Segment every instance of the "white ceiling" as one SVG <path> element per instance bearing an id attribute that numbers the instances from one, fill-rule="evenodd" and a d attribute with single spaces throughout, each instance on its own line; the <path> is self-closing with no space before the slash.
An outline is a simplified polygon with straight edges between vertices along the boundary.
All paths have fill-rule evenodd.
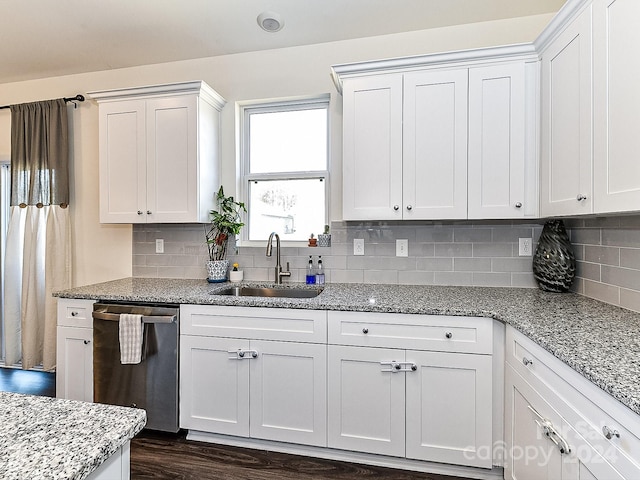
<path id="1" fill-rule="evenodd" d="M 0 83 L 188 59 L 333 41 L 554 12 L 564 4 L 566 0 L 0 0 Z M 278 12 L 284 20 L 284 27 L 279 33 L 266 33 L 259 28 L 256 18 L 263 11 Z"/>

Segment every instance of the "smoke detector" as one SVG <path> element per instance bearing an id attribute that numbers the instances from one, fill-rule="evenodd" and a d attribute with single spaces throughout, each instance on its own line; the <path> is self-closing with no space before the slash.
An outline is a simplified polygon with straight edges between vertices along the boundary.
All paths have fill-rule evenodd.
<path id="1" fill-rule="evenodd" d="M 257 22 L 260 27 L 267 32 L 274 33 L 279 31 L 284 27 L 284 22 L 279 14 L 272 12 L 267 11 L 260 14 L 257 18 Z"/>

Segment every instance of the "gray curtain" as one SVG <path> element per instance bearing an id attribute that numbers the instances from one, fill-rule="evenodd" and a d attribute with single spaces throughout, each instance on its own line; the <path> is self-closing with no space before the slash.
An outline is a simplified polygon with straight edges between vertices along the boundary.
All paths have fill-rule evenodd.
<path id="1" fill-rule="evenodd" d="M 11 106 L 11 169 L 12 173 L 11 186 L 11 205 L 67 205 L 69 201 L 68 140 L 68 126 L 66 102 L 61 99 Z"/>
<path id="2" fill-rule="evenodd" d="M 70 260 L 70 224 L 69 215 L 68 128 L 66 103 L 63 99 L 11 106 L 11 209 L 7 239 L 5 263 L 4 315 L 5 329 L 5 363 L 10 364 L 22 363 L 22 368 L 27 369 L 42 364 L 46 371 L 56 367 L 56 335 L 57 315 L 56 300 L 52 295 L 52 291 L 65 289 L 70 286 L 71 273 Z"/>

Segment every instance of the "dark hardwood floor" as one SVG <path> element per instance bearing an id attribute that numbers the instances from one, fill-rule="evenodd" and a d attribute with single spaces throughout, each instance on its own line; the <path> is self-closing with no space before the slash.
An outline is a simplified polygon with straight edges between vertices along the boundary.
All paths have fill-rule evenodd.
<path id="1" fill-rule="evenodd" d="M 0 367 L 0 391 L 44 396 L 55 397 L 55 373 L 44 372 L 40 371 L 33 371 L 10 368 Z"/>
<path id="2" fill-rule="evenodd" d="M 466 480 L 459 477 L 455 477 L 405 471 L 329 460 L 211 444 L 186 440 L 183 434 L 174 435 L 148 431 L 144 431 L 131 441 L 131 480 L 149 479 L 184 480 L 356 480 L 365 479 L 388 480 Z"/>

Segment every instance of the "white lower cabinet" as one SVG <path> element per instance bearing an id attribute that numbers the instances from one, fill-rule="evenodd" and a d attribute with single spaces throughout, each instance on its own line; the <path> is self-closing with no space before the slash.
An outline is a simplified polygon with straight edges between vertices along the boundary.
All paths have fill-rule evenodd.
<path id="1" fill-rule="evenodd" d="M 326 447 L 326 341 L 322 344 L 242 338 L 181 334 L 180 389 L 180 427 L 197 431 Z M 226 328 L 235 329 L 235 333 L 241 333 L 243 320 L 250 321 L 251 310 L 256 321 L 262 320 L 265 327 L 271 322 L 281 323 L 282 337 L 295 336 L 296 329 L 301 336 L 309 324 L 326 331 L 325 312 L 311 312 L 316 321 L 309 321 L 310 312 L 300 312 L 298 321 L 295 312 L 277 309 L 269 319 L 270 309 L 246 309 L 230 307 L 234 312 L 224 307 L 194 307 L 193 311 L 183 307 L 181 318 L 184 331 L 210 328 L 214 331 L 222 331 Z M 252 329 L 245 330 L 245 337 L 267 335 L 272 338 L 278 334 L 271 327 L 268 334 Z"/>
<path id="2" fill-rule="evenodd" d="M 615 480 L 640 478 L 640 422 L 635 414 L 557 359 L 512 328 L 507 326 L 505 384 L 505 435 L 507 455 L 505 466 L 505 480 Z"/>
<path id="3" fill-rule="evenodd" d="M 492 388 L 491 319 L 417 315 L 400 315 L 347 312 L 329 312 L 329 342 L 348 345 L 329 345 L 328 376 L 328 447 L 451 464 L 491 468 L 493 461 L 491 454 L 492 436 Z M 485 355 L 456 352 L 460 339 L 463 344 L 462 349 L 486 351 Z M 410 344 L 414 349 L 385 348 L 400 343 Z M 439 351 L 429 351 L 437 342 Z M 426 350 L 418 350 L 422 344 Z"/>
<path id="4" fill-rule="evenodd" d="M 58 299 L 56 371 L 56 397 L 68 399 L 93 402 L 93 343 L 92 310 L 93 300 L 65 299 Z"/>

